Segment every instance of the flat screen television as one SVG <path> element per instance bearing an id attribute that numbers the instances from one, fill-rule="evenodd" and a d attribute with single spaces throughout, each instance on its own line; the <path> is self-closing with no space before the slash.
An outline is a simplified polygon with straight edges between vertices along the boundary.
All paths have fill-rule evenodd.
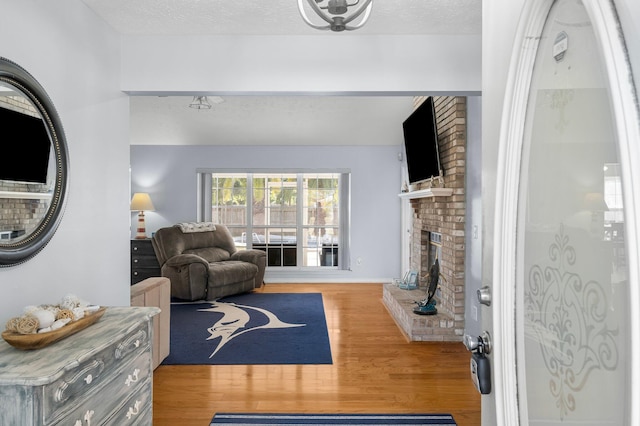
<path id="1" fill-rule="evenodd" d="M 0 180 L 34 183 L 46 183 L 50 156 L 51 146 L 49 135 L 42 119 L 4 108 L 0 107 L 0 146 L 4 147 L 3 161 L 0 165 Z"/>
<path id="2" fill-rule="evenodd" d="M 432 97 L 428 97 L 403 123 L 405 154 L 407 164 L 409 181 L 412 184 L 439 176 L 443 176 L 444 172 L 441 166 L 439 153 L 437 124 L 434 105 Z"/>

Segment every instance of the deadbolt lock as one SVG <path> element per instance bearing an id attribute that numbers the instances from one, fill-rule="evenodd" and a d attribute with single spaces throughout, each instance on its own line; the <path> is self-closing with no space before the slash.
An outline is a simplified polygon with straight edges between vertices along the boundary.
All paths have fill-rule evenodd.
<path id="1" fill-rule="evenodd" d="M 479 303 L 488 306 L 492 305 L 491 304 L 491 291 L 490 287 L 486 286 L 483 287 L 477 290 L 477 295 L 478 301 Z"/>

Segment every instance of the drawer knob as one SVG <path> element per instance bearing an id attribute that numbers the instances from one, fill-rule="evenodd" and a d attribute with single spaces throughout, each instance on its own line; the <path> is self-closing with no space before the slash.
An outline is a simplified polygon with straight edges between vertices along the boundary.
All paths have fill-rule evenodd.
<path id="1" fill-rule="evenodd" d="M 131 417 L 135 416 L 139 413 L 142 402 L 137 400 L 136 401 L 133 407 L 129 407 L 128 411 L 126 415 L 127 419 L 131 420 Z"/>
<path id="2" fill-rule="evenodd" d="M 88 374 L 85 378 L 84 380 L 86 384 L 91 384 L 92 380 L 93 380 L 93 376 L 90 374 Z"/>
<path id="3" fill-rule="evenodd" d="M 86 426 L 91 426 L 91 420 L 94 414 L 94 410 L 87 410 L 87 411 L 84 416 L 84 421 L 87 423 L 83 423 L 82 420 L 76 420 L 74 426 L 82 426 L 86 424 Z"/>
<path id="4" fill-rule="evenodd" d="M 132 385 L 131 384 L 138 382 L 139 378 L 139 374 L 140 370 L 139 369 L 135 369 L 131 375 L 128 375 L 127 380 L 126 378 L 125 383 L 128 387 Z"/>
<path id="5" fill-rule="evenodd" d="M 146 332 L 143 330 L 139 330 L 133 335 L 128 338 L 124 341 L 118 344 L 115 350 L 114 354 L 116 359 L 122 359 L 128 354 L 134 351 L 147 341 L 148 337 Z"/>

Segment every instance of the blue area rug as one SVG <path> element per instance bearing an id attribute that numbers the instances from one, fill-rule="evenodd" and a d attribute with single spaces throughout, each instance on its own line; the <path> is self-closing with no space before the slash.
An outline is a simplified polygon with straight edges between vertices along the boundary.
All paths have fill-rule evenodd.
<path id="1" fill-rule="evenodd" d="M 172 303 L 171 308 L 170 355 L 161 363 L 167 365 L 187 365 L 278 364 L 333 364 L 321 293 L 248 293 L 211 302 L 197 303 Z"/>
<path id="2" fill-rule="evenodd" d="M 429 425 L 434 426 L 457 425 L 450 414 L 402 414 L 398 415 L 386 414 L 337 414 L 333 415 L 325 414 L 285 414 L 217 413 L 211 421 L 211 425 L 335 425 L 416 425 Z"/>

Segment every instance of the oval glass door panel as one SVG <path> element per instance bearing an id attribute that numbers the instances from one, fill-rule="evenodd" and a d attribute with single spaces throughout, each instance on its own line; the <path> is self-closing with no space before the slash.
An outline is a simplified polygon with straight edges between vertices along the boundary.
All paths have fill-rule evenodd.
<path id="1" fill-rule="evenodd" d="M 574 0 L 560 0 L 553 5 L 544 28 L 536 56 L 526 115 L 518 204 L 517 259 L 517 310 L 518 385 L 521 398 L 520 416 L 522 425 L 558 425 L 562 424 L 615 425 L 626 424 L 630 384 L 626 382 L 629 369 L 628 288 L 624 211 L 617 139 L 606 73 L 592 24 L 582 2 Z"/>

